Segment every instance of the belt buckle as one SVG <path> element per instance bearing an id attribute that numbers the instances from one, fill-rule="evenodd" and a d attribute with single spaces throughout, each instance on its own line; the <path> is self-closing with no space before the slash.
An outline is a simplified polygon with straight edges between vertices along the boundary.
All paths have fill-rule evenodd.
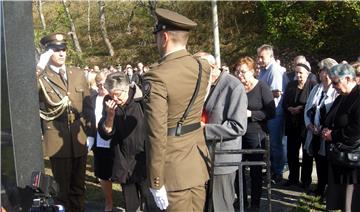
<path id="1" fill-rule="evenodd" d="M 176 127 L 175 136 L 180 136 L 181 134 L 183 123 L 182 122 L 178 122 Z"/>
<path id="2" fill-rule="evenodd" d="M 68 123 L 71 124 L 75 121 L 75 115 L 71 110 L 68 114 Z"/>

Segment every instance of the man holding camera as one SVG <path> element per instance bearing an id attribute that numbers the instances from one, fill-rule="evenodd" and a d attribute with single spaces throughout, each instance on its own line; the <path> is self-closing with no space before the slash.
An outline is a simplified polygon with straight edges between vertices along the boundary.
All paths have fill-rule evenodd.
<path id="1" fill-rule="evenodd" d="M 74 211 L 79 212 L 84 211 L 85 176 L 87 153 L 85 128 L 90 125 L 90 119 L 87 112 L 83 110 L 84 99 L 89 96 L 89 90 L 82 70 L 65 66 L 67 48 L 65 35 L 61 33 L 56 33 L 45 36 L 41 39 L 40 43 L 45 48 L 45 52 L 41 55 L 37 66 L 37 70 L 39 90 L 40 114 L 42 121 L 44 155 L 49 157 L 54 178 L 59 185 L 59 192 L 56 198 L 56 203 L 64 206 L 67 211 Z"/>

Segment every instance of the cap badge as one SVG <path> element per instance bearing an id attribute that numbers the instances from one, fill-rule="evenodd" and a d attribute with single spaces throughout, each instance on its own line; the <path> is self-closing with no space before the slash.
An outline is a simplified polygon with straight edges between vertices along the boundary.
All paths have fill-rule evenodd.
<path id="1" fill-rule="evenodd" d="M 56 40 L 63 40 L 64 38 L 65 37 L 61 34 L 56 34 L 55 36 Z"/>

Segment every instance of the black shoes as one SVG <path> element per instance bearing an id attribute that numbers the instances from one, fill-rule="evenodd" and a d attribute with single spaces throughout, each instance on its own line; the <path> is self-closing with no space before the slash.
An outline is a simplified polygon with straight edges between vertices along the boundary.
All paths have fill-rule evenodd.
<path id="1" fill-rule="evenodd" d="M 273 174 L 271 178 L 271 183 L 275 185 L 283 183 L 284 179 L 283 181 L 283 176 L 281 175 Z"/>
<path id="2" fill-rule="evenodd" d="M 295 185 L 298 185 L 300 183 L 297 181 L 288 180 L 281 185 L 288 187 Z"/>

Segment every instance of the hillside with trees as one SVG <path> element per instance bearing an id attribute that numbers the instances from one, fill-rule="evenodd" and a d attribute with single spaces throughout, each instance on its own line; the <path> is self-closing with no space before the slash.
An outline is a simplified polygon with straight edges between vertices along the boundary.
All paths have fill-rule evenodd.
<path id="1" fill-rule="evenodd" d="M 154 8 L 159 7 L 174 10 L 188 17 L 198 23 L 196 30 L 191 32 L 188 48 L 190 52 L 204 51 L 213 52 L 213 40 L 211 2 L 207 1 L 102 1 L 75 1 L 65 0 L 55 1 L 33 0 L 33 15 L 35 34 L 35 45 L 40 51 L 39 40 L 43 35 L 53 32 L 65 32 L 69 34 L 69 60 L 74 65 L 98 65 L 102 67 L 119 64 L 134 63 L 141 61 L 148 64 L 157 60 L 159 56 L 154 42 L 153 27 L 155 23 L 154 16 Z M 343 1 L 339 2 L 327 1 L 322 2 L 312 1 L 301 2 L 295 1 L 283 1 L 279 2 L 265 1 L 248 2 L 240 1 L 218 1 L 218 8 L 221 51 L 221 58 L 224 63 L 231 65 L 241 56 L 248 55 L 252 56 L 256 55 L 256 48 L 265 42 L 274 45 L 276 49 L 276 56 L 285 64 L 289 64 L 294 56 L 302 54 L 309 58 L 314 64 L 319 60 L 325 57 L 332 57 L 338 61 L 346 60 L 350 62 L 360 56 L 360 1 Z"/>

